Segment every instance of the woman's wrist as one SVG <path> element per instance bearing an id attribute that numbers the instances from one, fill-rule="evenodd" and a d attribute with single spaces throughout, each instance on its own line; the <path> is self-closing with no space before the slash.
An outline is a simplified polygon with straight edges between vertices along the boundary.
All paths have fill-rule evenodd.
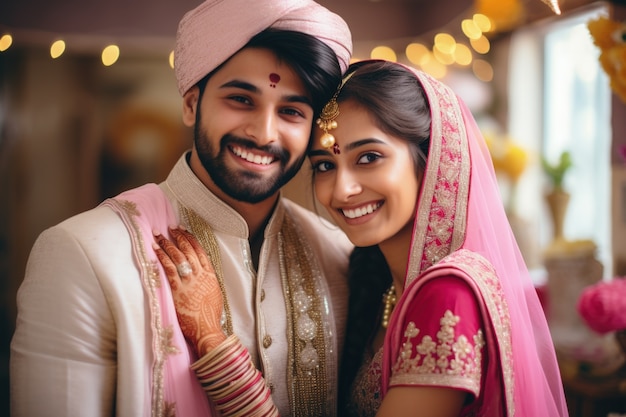
<path id="1" fill-rule="evenodd" d="M 244 347 L 236 336 L 225 337 L 224 341 L 204 355 L 191 366 L 203 388 L 217 409 L 224 416 L 278 416 L 278 412 L 271 399 L 270 391 L 261 374 L 255 367 L 250 357 L 248 350 Z"/>
<path id="2" fill-rule="evenodd" d="M 227 338 L 223 331 L 215 334 L 208 336 L 203 337 L 202 339 L 198 341 L 197 346 L 197 351 L 198 357 L 203 357 L 208 353 L 212 351 L 224 342 Z"/>

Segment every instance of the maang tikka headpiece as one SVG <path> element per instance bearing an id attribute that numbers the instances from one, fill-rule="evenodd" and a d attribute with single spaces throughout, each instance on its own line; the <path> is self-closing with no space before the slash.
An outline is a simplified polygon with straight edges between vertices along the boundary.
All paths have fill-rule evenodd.
<path id="1" fill-rule="evenodd" d="M 342 88 L 354 73 L 352 72 L 343 78 L 341 83 L 337 90 L 331 99 L 323 108 L 319 117 L 316 121 L 317 124 L 324 132 L 320 139 L 320 143 L 324 148 L 328 149 L 332 147 L 335 154 L 339 154 L 340 150 L 334 136 L 327 131 L 338 127 L 336 119 L 340 113 L 337 98 Z"/>

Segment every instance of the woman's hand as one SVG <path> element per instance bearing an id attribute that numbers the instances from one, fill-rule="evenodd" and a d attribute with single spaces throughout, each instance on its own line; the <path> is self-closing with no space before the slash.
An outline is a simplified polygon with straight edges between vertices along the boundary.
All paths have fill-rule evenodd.
<path id="1" fill-rule="evenodd" d="M 158 232 L 154 232 L 156 242 L 153 246 L 154 250 L 166 273 L 171 289 L 179 324 L 185 337 L 196 350 L 200 358 L 224 341 L 226 337 L 222 330 L 221 323 L 223 308 L 223 300 L 221 290 L 212 264 L 205 252 L 195 237 L 183 228 L 170 228 L 170 232 L 176 243 L 170 241 Z"/>

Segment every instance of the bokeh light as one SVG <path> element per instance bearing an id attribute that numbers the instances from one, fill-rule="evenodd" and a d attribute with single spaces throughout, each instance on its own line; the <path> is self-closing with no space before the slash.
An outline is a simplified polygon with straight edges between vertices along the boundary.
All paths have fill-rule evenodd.
<path id="1" fill-rule="evenodd" d="M 387 46 L 378 46 L 373 48 L 370 54 L 370 59 L 381 59 L 390 61 L 395 62 L 397 61 L 397 56 L 394 50 Z"/>
<path id="2" fill-rule="evenodd" d="M 494 76 L 493 68 L 490 63 L 486 61 L 481 59 L 473 60 L 472 68 L 474 75 L 480 80 L 485 82 L 489 82 L 493 80 L 493 74 Z"/>
<path id="3" fill-rule="evenodd" d="M 470 43 L 473 49 L 477 52 L 481 54 L 486 54 L 490 51 L 491 47 L 489 40 L 484 35 L 479 38 L 480 39 L 474 40 L 470 39 Z"/>
<path id="4" fill-rule="evenodd" d="M 65 42 L 62 40 L 58 40 L 54 42 L 53 42 L 50 49 L 50 54 L 53 59 L 55 59 L 59 57 L 64 53 L 66 46 Z"/>
<path id="5" fill-rule="evenodd" d="M 7 50 L 11 46 L 13 42 L 13 37 L 9 34 L 4 34 L 0 39 L 0 52 L 3 52 Z"/>
<path id="6" fill-rule="evenodd" d="M 421 66 L 422 64 L 422 60 L 427 57 L 430 52 L 428 48 L 424 45 L 420 43 L 411 43 L 406 47 L 405 52 L 408 60 L 413 64 Z"/>
<path id="7" fill-rule="evenodd" d="M 103 49 L 102 54 L 102 63 L 106 66 L 111 66 L 119 59 L 120 53 L 119 47 L 116 45 L 109 45 Z"/>

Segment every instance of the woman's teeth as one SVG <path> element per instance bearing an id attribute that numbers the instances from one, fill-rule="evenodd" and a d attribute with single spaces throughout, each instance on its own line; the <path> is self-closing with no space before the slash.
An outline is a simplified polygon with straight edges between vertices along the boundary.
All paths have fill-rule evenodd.
<path id="1" fill-rule="evenodd" d="M 365 215 L 370 214 L 375 211 L 380 207 L 380 203 L 375 204 L 369 204 L 363 207 L 357 208 L 358 209 L 341 210 L 344 216 L 351 219 L 361 217 Z"/>

